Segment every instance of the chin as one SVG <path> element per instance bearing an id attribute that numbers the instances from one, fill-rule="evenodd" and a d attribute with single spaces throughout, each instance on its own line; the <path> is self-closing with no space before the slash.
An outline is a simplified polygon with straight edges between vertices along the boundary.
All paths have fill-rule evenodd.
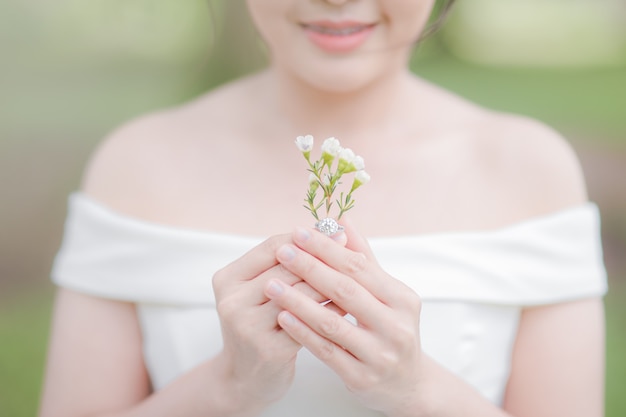
<path id="1" fill-rule="evenodd" d="M 298 68 L 292 68 L 292 74 L 300 81 L 321 92 L 330 93 L 345 94 L 358 91 L 364 89 L 390 74 L 400 70 L 403 71 L 406 69 L 404 63 L 400 64 L 391 69 L 388 61 L 383 65 L 377 65 L 377 63 L 367 62 L 367 60 L 345 60 L 347 61 L 328 62 L 320 63 L 316 65 L 303 66 Z"/>
<path id="2" fill-rule="evenodd" d="M 372 84 L 377 79 L 372 77 L 356 77 L 353 75 L 339 76 L 335 74 L 328 74 L 327 77 L 317 73 L 316 76 L 301 80 L 306 83 L 318 91 L 326 93 L 347 94 L 361 90 Z"/>

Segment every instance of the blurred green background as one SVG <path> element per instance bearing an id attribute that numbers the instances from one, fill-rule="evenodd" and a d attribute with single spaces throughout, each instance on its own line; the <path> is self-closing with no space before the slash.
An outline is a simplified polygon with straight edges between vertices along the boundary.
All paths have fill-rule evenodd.
<path id="1" fill-rule="evenodd" d="M 124 121 L 151 110 L 180 103 L 224 81 L 259 67 L 263 62 L 263 52 L 247 23 L 237 12 L 243 1 L 231 0 L 226 11 L 217 0 L 109 0 L 77 1 L 5 0 L 0 3 L 0 247 L 0 417 L 23 417 L 36 415 L 54 290 L 47 277 L 61 239 L 67 195 L 78 187 L 81 172 L 91 151 L 106 133 Z M 422 76 L 489 107 L 534 116 L 564 133 L 576 148 L 586 174 L 591 199 L 599 204 L 603 217 L 603 242 L 611 289 L 606 299 L 607 321 L 607 417 L 626 417 L 626 179 L 626 2 L 613 0 L 460 0 L 445 29 L 419 47 L 411 66 Z"/>

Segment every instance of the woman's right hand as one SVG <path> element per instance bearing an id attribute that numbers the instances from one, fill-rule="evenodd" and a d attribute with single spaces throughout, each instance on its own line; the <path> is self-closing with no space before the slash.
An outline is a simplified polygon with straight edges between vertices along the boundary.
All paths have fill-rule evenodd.
<path id="1" fill-rule="evenodd" d="M 232 404 L 238 404 L 237 415 L 248 415 L 256 413 L 284 395 L 290 386 L 294 377 L 296 356 L 301 346 L 277 325 L 277 316 L 282 310 L 279 306 L 264 295 L 264 290 L 268 282 L 273 279 L 279 279 L 303 292 L 320 303 L 326 298 L 314 290 L 303 281 L 282 267 L 276 260 L 276 250 L 286 243 L 292 243 L 292 234 L 274 236 L 255 247 L 243 256 L 217 272 L 212 279 L 223 336 L 223 350 L 218 358 L 225 379 L 223 387 Z M 345 244 L 345 239 L 339 236 L 337 244 Z"/>

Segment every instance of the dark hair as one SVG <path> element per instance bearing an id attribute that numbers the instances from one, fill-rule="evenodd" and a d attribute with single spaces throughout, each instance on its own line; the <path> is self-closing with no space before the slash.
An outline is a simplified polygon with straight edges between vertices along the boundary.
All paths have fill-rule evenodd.
<path id="1" fill-rule="evenodd" d="M 426 27 L 420 37 L 419 41 L 423 40 L 428 37 L 432 35 L 440 29 L 448 15 L 452 7 L 456 0 L 437 0 L 433 9 L 433 13 L 431 17 L 430 22 Z"/>

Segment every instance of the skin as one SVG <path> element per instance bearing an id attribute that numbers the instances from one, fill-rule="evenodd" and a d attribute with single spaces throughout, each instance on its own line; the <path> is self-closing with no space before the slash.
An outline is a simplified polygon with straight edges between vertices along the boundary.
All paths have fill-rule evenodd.
<path id="1" fill-rule="evenodd" d="M 215 274 L 214 285 L 224 339 L 224 351 L 153 394 L 142 358 L 140 330 L 133 305 L 60 289 L 57 297 L 40 416 L 252 416 L 284 395 L 293 378 L 295 356 L 304 346 L 337 373 L 363 404 L 391 416 L 446 416 L 591 417 L 603 415 L 603 313 L 600 299 L 587 299 L 523 310 L 503 409 L 494 406 L 422 352 L 419 337 L 420 297 L 379 267 L 365 237 L 499 228 L 532 217 L 579 205 L 587 200 L 584 182 L 575 156 L 561 136 L 536 121 L 483 109 L 410 74 L 406 66 L 412 43 L 422 29 L 433 3 L 398 0 L 248 0 L 250 11 L 272 54 L 269 69 L 223 87 L 182 106 L 148 115 L 119 128 L 103 141 L 86 170 L 82 190 L 101 203 L 125 215 L 172 226 L 270 238 Z M 291 173 L 303 171 L 304 162 L 293 149 L 293 137 L 309 133 L 319 139 L 334 135 L 365 158 L 372 181 L 355 195 L 358 207 L 349 213 L 345 233 L 330 240 L 310 228 L 313 219 L 300 207 L 304 193 L 303 179 Z M 327 55 L 306 43 L 297 21 L 331 16 L 379 20 L 380 26 L 362 50 L 340 57 Z M 348 311 L 361 323 L 356 327 L 338 318 Z M 318 300 L 334 299 L 330 307 L 320 307 Z M 249 216 L 249 202 L 255 203 L 255 216 Z"/>

